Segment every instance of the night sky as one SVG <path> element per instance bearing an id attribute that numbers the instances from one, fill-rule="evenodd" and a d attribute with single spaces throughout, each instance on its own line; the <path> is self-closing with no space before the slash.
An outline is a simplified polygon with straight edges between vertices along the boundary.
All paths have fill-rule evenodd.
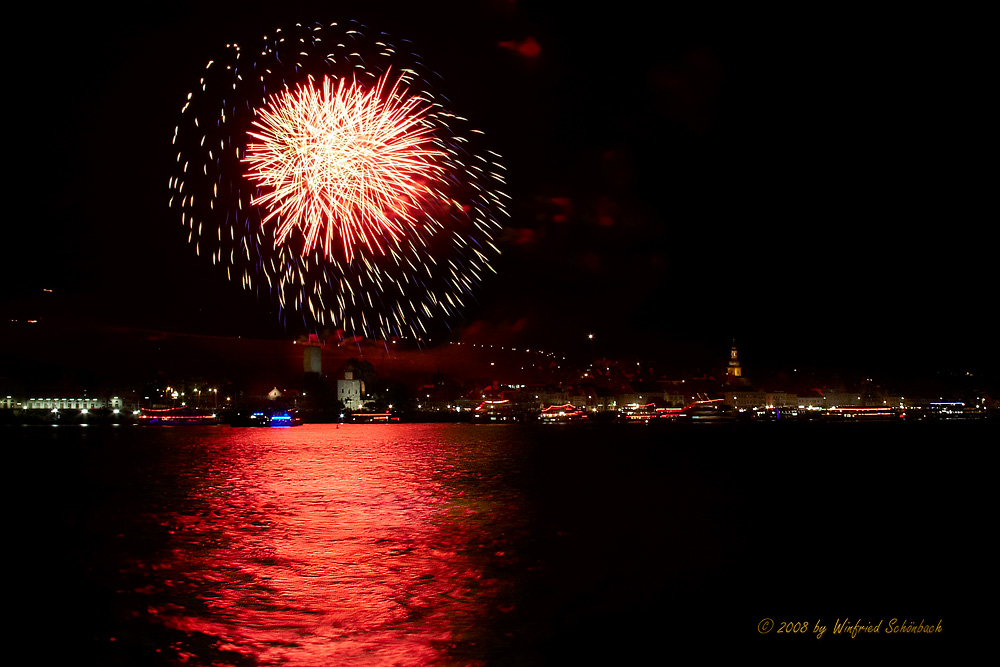
<path id="1" fill-rule="evenodd" d="M 507 169 L 512 216 L 501 239 L 502 258 L 463 320 L 451 321 L 451 338 L 578 349 L 592 332 L 603 355 L 656 357 L 668 349 L 726 349 L 735 337 L 745 357 L 762 364 L 895 368 L 912 362 L 950 369 L 997 370 L 990 326 L 997 296 L 995 216 L 985 204 L 987 153 L 981 101 L 987 78 L 976 75 L 986 45 L 977 35 L 981 16 L 790 13 L 613 2 L 585 11 L 579 3 L 477 1 L 424 3 L 264 2 L 170 3 L 133 13 L 85 7 L 54 15 L 11 16 L 7 85 L 8 188 L 2 309 L 5 319 L 49 318 L 91 322 L 199 334 L 252 337 L 296 337 L 303 332 L 280 326 L 274 304 L 227 282 L 223 274 L 193 254 L 176 214 L 167 207 L 172 135 L 182 103 L 206 64 L 230 41 L 246 42 L 295 21 L 357 21 L 410 42 L 439 75 L 454 109 L 483 131 Z"/>

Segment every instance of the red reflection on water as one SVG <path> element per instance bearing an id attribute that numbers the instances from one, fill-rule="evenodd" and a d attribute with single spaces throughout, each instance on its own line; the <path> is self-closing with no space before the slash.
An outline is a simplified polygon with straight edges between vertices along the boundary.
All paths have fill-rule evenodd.
<path id="1" fill-rule="evenodd" d="M 431 425 L 312 425 L 294 429 L 231 429 L 207 436 L 219 439 L 215 474 L 209 485 L 197 488 L 185 514 L 168 518 L 178 526 L 168 560 L 163 564 L 165 585 L 184 588 L 187 598 L 156 611 L 169 628 L 216 637 L 213 648 L 252 655 L 258 662 L 303 665 L 418 664 L 431 662 L 473 628 L 488 586 L 466 552 L 469 544 L 477 539 L 471 511 L 459 505 L 458 492 L 444 484 L 450 464 L 440 436 L 444 427 Z"/>

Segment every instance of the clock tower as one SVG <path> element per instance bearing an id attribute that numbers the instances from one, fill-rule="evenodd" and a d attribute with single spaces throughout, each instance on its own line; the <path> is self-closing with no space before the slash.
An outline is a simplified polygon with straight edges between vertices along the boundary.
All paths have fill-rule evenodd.
<path id="1" fill-rule="evenodd" d="M 734 341 L 731 350 L 727 373 L 727 382 L 730 384 L 738 384 L 742 382 L 742 371 L 740 362 L 738 358 L 738 352 Z"/>

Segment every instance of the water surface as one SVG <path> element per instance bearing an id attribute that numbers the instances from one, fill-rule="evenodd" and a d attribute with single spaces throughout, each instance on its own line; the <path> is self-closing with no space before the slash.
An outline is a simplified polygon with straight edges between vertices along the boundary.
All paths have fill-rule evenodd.
<path id="1" fill-rule="evenodd" d="M 635 662 L 652 652 L 665 660 L 682 645 L 708 652 L 755 640 L 757 617 L 909 614 L 941 615 L 954 610 L 951 593 L 955 575 L 951 546 L 960 536 L 955 519 L 962 506 L 946 484 L 980 431 L 957 428 L 952 452 L 917 444 L 914 430 L 893 425 L 777 425 L 656 429 L 636 425 L 522 426 L 404 425 L 311 425 L 288 429 L 205 427 L 124 428 L 5 428 L 32 491 L 16 497 L 23 508 L 17 551 L 27 586 L 25 626 L 33 636 L 64 650 L 80 664 L 297 665 L 531 665 Z"/>

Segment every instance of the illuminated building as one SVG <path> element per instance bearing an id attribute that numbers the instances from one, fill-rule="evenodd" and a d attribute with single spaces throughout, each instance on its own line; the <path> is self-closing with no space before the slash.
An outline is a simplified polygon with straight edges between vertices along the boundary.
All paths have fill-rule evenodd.
<path id="1" fill-rule="evenodd" d="M 767 405 L 767 394 L 748 386 L 740 387 L 728 387 L 722 392 L 725 403 L 732 406 L 740 411 L 748 409 L 763 407 Z"/>
<path id="2" fill-rule="evenodd" d="M 799 400 L 796 394 L 780 390 L 766 392 L 765 401 L 765 405 L 769 407 L 797 407 L 799 404 Z"/>
<path id="3" fill-rule="evenodd" d="M 43 409 L 47 410 L 60 409 L 66 409 L 95 410 L 107 408 L 116 409 L 121 409 L 122 401 L 119 397 L 115 396 L 110 399 L 88 397 L 76 398 L 30 398 L 20 404 L 26 409 Z"/>
<path id="4" fill-rule="evenodd" d="M 826 405 L 827 408 L 845 407 L 858 407 L 863 405 L 863 399 L 860 392 L 850 392 L 841 390 L 839 391 L 825 391 Z"/>
<path id="5" fill-rule="evenodd" d="M 816 409 L 826 408 L 826 398 L 820 391 L 811 390 L 800 391 L 797 396 L 797 403 L 799 408 Z"/>
<path id="6" fill-rule="evenodd" d="M 362 397 L 365 392 L 364 382 L 359 379 L 354 379 L 354 373 L 351 371 L 344 371 L 344 378 L 337 381 L 337 399 L 341 401 L 346 409 L 352 410 L 361 408 L 362 404 Z"/>

